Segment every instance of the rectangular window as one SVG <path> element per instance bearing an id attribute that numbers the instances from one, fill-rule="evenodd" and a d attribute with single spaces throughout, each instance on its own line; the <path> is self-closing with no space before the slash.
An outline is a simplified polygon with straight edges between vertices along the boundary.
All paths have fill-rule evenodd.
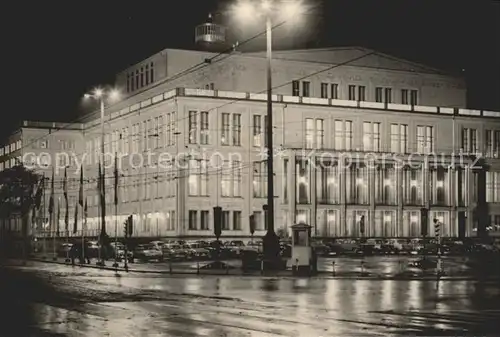
<path id="1" fill-rule="evenodd" d="M 422 153 L 429 153 L 433 151 L 434 150 L 433 137 L 433 127 L 431 126 L 417 126 L 417 152 Z"/>
<path id="2" fill-rule="evenodd" d="M 418 91 L 416 90 L 411 90 L 410 103 L 410 104 L 414 106 L 418 105 L 419 101 L 418 103 Z"/>
<path id="3" fill-rule="evenodd" d="M 189 111 L 189 144 L 197 144 L 197 129 L 198 131 L 197 122 L 197 112 L 195 111 Z"/>
<path id="4" fill-rule="evenodd" d="M 352 139 L 353 135 L 352 130 L 352 121 L 348 121 L 336 120 L 335 123 L 335 133 L 334 137 L 335 141 L 334 148 L 337 150 L 345 150 L 349 151 L 352 150 Z"/>
<path id="5" fill-rule="evenodd" d="M 162 147 L 163 147 L 164 141 L 164 127 L 165 129 L 163 115 L 160 115 L 158 118 L 158 132 L 157 143 L 159 148 Z"/>
<path id="6" fill-rule="evenodd" d="M 486 202 L 491 203 L 500 203 L 500 172 L 494 172 L 488 171 L 490 172 L 486 172 Z"/>
<path id="7" fill-rule="evenodd" d="M 295 170 L 296 174 L 296 182 L 295 180 L 296 188 L 296 202 L 299 204 L 309 204 L 311 201 L 311 166 L 309 161 L 304 159 L 297 159 Z"/>
<path id="8" fill-rule="evenodd" d="M 260 147 L 261 145 L 262 128 L 261 121 L 261 116 L 259 115 L 254 115 L 253 118 L 253 146 L 256 147 Z"/>
<path id="9" fill-rule="evenodd" d="M 233 146 L 241 146 L 241 114 L 233 114 Z"/>
<path id="10" fill-rule="evenodd" d="M 302 84 L 302 96 L 305 97 L 310 97 L 310 82 L 306 81 L 303 81 Z"/>
<path id="11" fill-rule="evenodd" d="M 328 83 L 321 83 L 321 98 L 328 98 Z"/>
<path id="12" fill-rule="evenodd" d="M 298 81 L 293 81 L 292 84 L 292 96 L 300 96 L 300 82 Z"/>
<path id="13" fill-rule="evenodd" d="M 391 132 L 390 136 L 391 142 L 391 147 L 390 152 L 397 153 L 408 153 L 408 125 L 402 124 L 391 124 Z"/>
<path id="14" fill-rule="evenodd" d="M 263 198 L 267 197 L 267 164 L 265 161 L 253 162 L 253 169 L 252 173 L 253 177 L 253 198 Z"/>
<path id="15" fill-rule="evenodd" d="M 363 145 L 364 151 L 380 151 L 380 123 L 370 122 L 363 122 Z"/>
<path id="16" fill-rule="evenodd" d="M 233 230 L 241 230 L 242 228 L 241 224 L 242 220 L 242 212 L 240 211 L 233 211 Z"/>
<path id="17" fill-rule="evenodd" d="M 477 153 L 478 148 L 477 139 L 477 130 L 475 129 L 467 128 L 463 128 L 462 131 L 462 149 L 464 153 L 473 154 Z"/>
<path id="18" fill-rule="evenodd" d="M 379 87 L 377 87 L 375 91 L 375 98 L 376 102 L 381 103 L 383 102 L 383 88 Z"/>
<path id="19" fill-rule="evenodd" d="M 230 140 L 229 136 L 230 132 L 230 114 L 228 113 L 222 113 L 221 118 L 221 145 L 229 145 Z"/>
<path id="20" fill-rule="evenodd" d="M 356 86 L 354 85 L 349 85 L 348 88 L 348 99 L 351 100 L 356 100 Z"/>
<path id="21" fill-rule="evenodd" d="M 485 130 L 485 153 L 486 157 L 493 158 L 494 156 L 494 152 L 493 148 L 494 142 L 494 131 L 490 130 Z"/>
<path id="22" fill-rule="evenodd" d="M 406 89 L 402 89 L 401 92 L 401 104 L 403 104 L 407 105 L 409 101 L 408 98 L 408 90 Z"/>
<path id="23" fill-rule="evenodd" d="M 385 103 L 392 103 L 392 89 L 390 88 L 385 88 Z"/>
<path id="24" fill-rule="evenodd" d="M 316 131 L 315 129 L 316 136 L 316 144 L 315 144 L 317 149 L 322 149 L 324 146 L 324 120 L 322 119 L 316 119 Z"/>
<path id="25" fill-rule="evenodd" d="M 200 117 L 201 117 L 200 124 L 200 144 L 204 145 L 208 145 L 209 143 L 209 116 L 208 112 L 204 111 L 202 111 Z"/>
<path id="26" fill-rule="evenodd" d="M 189 213 L 189 230 L 197 230 L 197 211 L 193 210 L 190 210 Z"/>
<path id="27" fill-rule="evenodd" d="M 314 144 L 314 119 L 310 118 L 307 118 L 306 121 L 306 148 L 311 149 L 313 148 Z"/>
<path id="28" fill-rule="evenodd" d="M 203 230 L 209 230 L 209 223 L 210 219 L 209 215 L 209 211 L 204 210 L 200 212 L 200 229 Z"/>
<path id="29" fill-rule="evenodd" d="M 338 84 L 331 84 L 331 99 L 338 99 L 339 95 L 338 94 Z"/>
<path id="30" fill-rule="evenodd" d="M 241 163 L 237 161 L 225 161 L 223 165 L 222 171 L 221 184 L 221 195 L 224 197 L 240 197 L 241 195 L 242 176 L 241 171 Z"/>
<path id="31" fill-rule="evenodd" d="M 230 212 L 228 211 L 222 211 L 221 222 L 222 220 L 221 226 L 222 230 L 230 230 Z"/>
<path id="32" fill-rule="evenodd" d="M 316 173 L 316 196 L 318 204 L 336 204 L 340 203 L 340 182 L 339 167 L 332 162 L 324 160 L 324 161 L 319 160 L 315 169 Z"/>
<path id="33" fill-rule="evenodd" d="M 189 163 L 188 188 L 190 196 L 208 196 L 208 180 L 209 178 L 208 165 L 207 161 L 203 160 L 190 160 Z"/>
<path id="34" fill-rule="evenodd" d="M 365 99 L 365 95 L 366 87 L 364 86 L 358 86 L 358 101 L 363 101 L 367 100 Z"/>

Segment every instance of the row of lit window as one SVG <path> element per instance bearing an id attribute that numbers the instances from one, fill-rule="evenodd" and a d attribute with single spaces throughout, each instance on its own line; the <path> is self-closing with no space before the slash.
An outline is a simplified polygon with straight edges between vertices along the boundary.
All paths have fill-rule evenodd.
<path id="1" fill-rule="evenodd" d="M 342 99 L 339 94 L 339 84 L 335 83 L 321 83 L 320 97 L 327 99 Z M 347 89 L 347 99 L 355 101 L 367 101 L 366 92 L 366 86 L 360 85 L 348 85 Z M 292 81 L 292 96 L 311 97 L 311 83 L 308 81 Z M 418 91 L 411 89 L 401 89 L 400 93 L 400 103 L 407 105 L 418 105 Z M 376 87 L 375 90 L 375 102 L 386 103 L 393 103 L 393 93 L 392 88 Z"/>
<path id="2" fill-rule="evenodd" d="M 154 82 L 155 80 L 154 64 L 155 63 L 151 62 L 139 68 L 134 71 L 127 73 L 127 92 L 132 92 L 140 89 Z"/>
<path id="3" fill-rule="evenodd" d="M 405 153 L 409 153 L 408 138 L 408 125 L 404 124 L 391 124 L 390 133 L 390 149 L 381 149 L 381 123 L 377 122 L 363 122 L 363 151 Z M 325 124 L 323 119 L 306 118 L 305 125 L 305 147 L 309 149 L 321 149 L 325 147 Z M 346 120 L 334 120 L 333 150 L 345 150 L 349 151 L 353 150 L 353 122 Z M 432 126 L 417 126 L 416 143 L 417 152 L 422 153 L 432 152 L 434 149 L 434 139 L 433 137 L 434 131 Z"/>
<path id="4" fill-rule="evenodd" d="M 386 168 L 375 172 L 366 166 L 358 165 L 351 166 L 344 174 L 339 166 L 326 166 L 318 164 L 316 170 L 311 169 L 310 163 L 306 162 L 297 162 L 295 170 L 296 177 L 295 192 L 296 202 L 300 204 L 308 204 L 312 202 L 311 192 L 316 191 L 316 202 L 322 204 L 340 204 L 342 191 L 345 193 L 345 202 L 349 204 L 370 204 L 370 175 L 374 173 L 373 187 L 375 191 L 375 204 L 396 205 L 398 202 L 398 190 L 396 184 L 396 170 L 392 168 Z M 439 205 L 447 205 L 451 203 L 451 197 L 455 198 L 458 205 L 466 205 L 469 188 L 467 179 L 465 179 L 465 172 L 458 169 L 453 177 L 449 172 L 443 168 L 431 169 L 429 177 L 425 178 L 420 169 L 403 170 L 401 197 L 404 204 L 411 205 L 421 205 L 423 201 L 423 186 L 429 186 L 429 197 L 432 204 Z M 267 183 L 261 177 L 254 175 L 254 197 L 265 197 L 267 192 Z M 288 202 L 289 194 L 288 171 L 288 159 L 283 164 L 282 189 L 284 203 Z M 454 183 L 457 187 L 455 196 L 450 195 L 449 185 Z M 345 179 L 345 191 L 341 189 L 340 178 Z M 315 174 L 316 185 L 314 190 L 312 184 L 312 174 Z M 473 179 L 477 180 L 477 174 Z"/>
<path id="5" fill-rule="evenodd" d="M 22 142 L 23 141 L 19 140 L 15 142 L 0 148 L 0 156 L 7 155 L 11 153 L 21 149 L 22 147 Z"/>

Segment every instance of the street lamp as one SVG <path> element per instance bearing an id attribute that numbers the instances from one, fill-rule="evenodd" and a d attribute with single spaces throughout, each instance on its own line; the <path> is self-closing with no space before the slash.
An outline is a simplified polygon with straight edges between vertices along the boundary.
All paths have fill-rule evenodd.
<path id="1" fill-rule="evenodd" d="M 120 96 L 120 92 L 116 89 L 106 90 L 100 88 L 96 88 L 92 93 L 83 95 L 85 99 L 94 99 L 99 101 L 100 105 L 100 112 L 101 134 L 101 159 L 102 165 L 101 170 L 102 177 L 105 178 L 104 152 L 105 132 L 104 128 L 105 106 L 105 101 L 114 101 L 118 100 Z M 106 234 L 106 230 L 105 221 L 103 221 L 101 225 L 101 231 L 100 236 L 102 237 Z M 104 179 L 101 179 L 102 183 L 101 186 L 104 199 L 105 186 L 104 185 Z M 103 210 L 105 205 L 102 205 Z"/>
<path id="2" fill-rule="evenodd" d="M 267 118 L 268 122 L 266 130 L 267 136 L 267 181 L 268 185 L 267 202 L 267 232 L 263 239 L 263 246 L 265 259 L 269 261 L 276 261 L 279 256 L 280 249 L 279 244 L 279 238 L 276 234 L 274 228 L 274 184 L 273 151 L 272 86 L 272 22 L 274 18 L 284 21 L 295 19 L 301 14 L 304 5 L 299 1 L 283 1 L 279 2 L 268 0 L 263 0 L 259 5 L 255 2 L 247 1 L 237 2 L 234 7 L 234 13 L 239 22 L 244 22 L 255 21 L 261 17 L 265 17 L 266 31 L 266 59 L 267 63 L 266 67 L 267 79 Z"/>

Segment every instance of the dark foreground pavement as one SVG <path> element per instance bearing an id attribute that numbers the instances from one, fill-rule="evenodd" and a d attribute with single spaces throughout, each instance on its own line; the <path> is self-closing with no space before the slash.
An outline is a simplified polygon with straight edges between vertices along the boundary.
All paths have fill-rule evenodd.
<path id="1" fill-rule="evenodd" d="M 0 267 L 2 302 L 2 330 L 12 336 L 150 336 L 321 336 L 450 335 L 498 335 L 497 323 L 500 318 L 500 285 L 496 282 L 456 281 L 416 281 L 304 279 L 269 277 L 176 276 L 134 273 L 116 275 L 113 271 L 31 262 L 26 265 Z"/>

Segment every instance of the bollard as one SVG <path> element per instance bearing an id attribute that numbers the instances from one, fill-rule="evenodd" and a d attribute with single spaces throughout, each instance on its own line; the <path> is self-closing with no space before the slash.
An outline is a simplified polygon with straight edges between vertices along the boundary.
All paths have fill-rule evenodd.
<path id="1" fill-rule="evenodd" d="M 261 260 L 261 274 L 265 273 L 264 272 L 264 260 Z"/>
<path id="2" fill-rule="evenodd" d="M 200 266 L 198 261 L 197 264 L 197 274 L 200 274 Z"/>
<path id="3" fill-rule="evenodd" d="M 333 276 L 337 275 L 336 274 L 335 269 L 335 261 L 332 261 L 332 266 Z"/>

